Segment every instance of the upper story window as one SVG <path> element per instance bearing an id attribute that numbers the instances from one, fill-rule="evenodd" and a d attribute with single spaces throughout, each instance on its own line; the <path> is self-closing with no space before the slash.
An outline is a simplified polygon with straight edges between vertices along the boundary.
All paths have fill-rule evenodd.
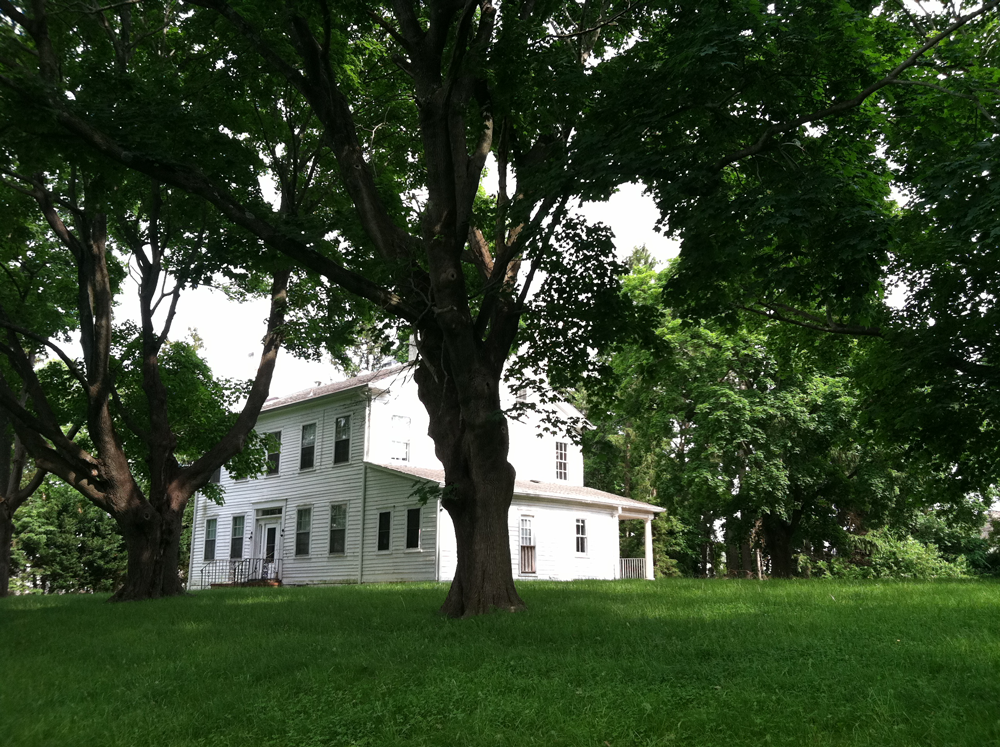
<path id="1" fill-rule="evenodd" d="M 281 439 L 281 431 L 277 431 L 264 434 L 268 439 L 268 444 L 267 467 L 266 474 L 271 475 L 278 474 L 280 465 Z"/>
<path id="2" fill-rule="evenodd" d="M 559 480 L 568 480 L 568 444 L 565 442 L 556 442 L 556 478 Z"/>
<path id="3" fill-rule="evenodd" d="M 410 459 L 410 427 L 411 421 L 409 417 L 404 416 L 392 415 L 392 424 L 391 459 L 395 461 L 401 461 L 408 462 Z"/>
<path id="4" fill-rule="evenodd" d="M 351 419 L 350 415 L 336 417 L 335 430 L 334 453 L 334 464 L 346 463 L 350 461 L 351 425 Z"/>
<path id="5" fill-rule="evenodd" d="M 310 423 L 302 426 L 300 449 L 300 470 L 310 469 L 314 467 L 315 463 L 316 423 Z"/>
<path id="6" fill-rule="evenodd" d="M 209 479 L 209 484 L 221 484 L 221 473 L 222 469 L 221 466 L 215 469 L 212 473 Z"/>

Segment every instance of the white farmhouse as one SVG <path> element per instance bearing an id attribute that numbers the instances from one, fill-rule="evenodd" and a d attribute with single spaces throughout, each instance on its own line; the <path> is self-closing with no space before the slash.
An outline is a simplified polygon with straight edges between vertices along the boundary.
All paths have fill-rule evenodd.
<path id="1" fill-rule="evenodd" d="M 196 497 L 188 588 L 197 589 L 217 584 L 277 579 L 286 584 L 317 584 L 385 581 L 452 580 L 456 565 L 456 541 L 450 518 L 437 498 L 421 503 L 418 487 L 443 485 L 444 473 L 427 432 L 427 413 L 418 398 L 411 365 L 401 365 L 267 402 L 258 420 L 257 431 L 274 435 L 281 448 L 269 455 L 268 475 L 236 481 L 223 471 L 220 478 L 226 497 L 222 507 L 200 495 Z M 651 518 L 663 508 L 584 487 L 581 449 L 566 438 L 542 431 L 537 414 L 511 423 L 509 459 L 518 475 L 508 522 L 514 579 L 652 578 Z M 618 522 L 622 519 L 645 520 L 645 558 L 620 559 Z M 571 417 L 581 413 L 563 402 L 556 406 Z M 515 395 L 505 391 L 504 408 L 514 404 Z"/>

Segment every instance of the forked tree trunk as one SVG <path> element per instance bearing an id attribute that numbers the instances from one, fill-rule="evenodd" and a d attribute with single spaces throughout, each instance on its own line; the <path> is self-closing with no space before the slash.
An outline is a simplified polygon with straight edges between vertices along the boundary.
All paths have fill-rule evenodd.
<path id="1" fill-rule="evenodd" d="M 114 516 L 123 536 L 126 545 L 128 561 L 125 581 L 112 597 L 110 601 L 133 601 L 181 595 L 185 591 L 179 576 L 179 563 L 182 514 L 187 501 L 183 500 L 179 511 L 167 507 L 160 514 L 149 502 L 143 501 L 132 508 Z M 176 497 L 173 505 L 177 505 Z"/>

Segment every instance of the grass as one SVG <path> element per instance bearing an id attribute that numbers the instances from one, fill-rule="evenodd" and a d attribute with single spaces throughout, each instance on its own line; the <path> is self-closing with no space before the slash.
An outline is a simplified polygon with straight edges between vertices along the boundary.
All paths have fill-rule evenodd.
<path id="1" fill-rule="evenodd" d="M 530 611 L 454 622 L 435 615 L 446 589 L 438 585 L 378 585 L 331 588 L 218 590 L 161 602 L 109 605 L 100 597 L 23 597 L 0 600 L 0 739 L 6 747 L 116 745 L 290 745 L 611 745 L 1000 745 L 1000 584 L 989 582 L 938 583 L 687 581 L 532 583 L 520 587 Z"/>

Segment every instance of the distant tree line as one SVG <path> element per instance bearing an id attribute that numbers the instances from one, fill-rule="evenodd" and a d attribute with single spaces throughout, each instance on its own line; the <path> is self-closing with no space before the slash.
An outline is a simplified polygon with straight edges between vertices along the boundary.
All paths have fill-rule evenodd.
<path id="1" fill-rule="evenodd" d="M 653 524 L 658 571 L 661 575 L 779 577 L 827 575 L 921 577 L 985 574 L 1000 572 L 997 534 L 984 535 L 995 493 L 988 478 L 977 485 L 955 475 L 961 468 L 928 448 L 921 434 L 887 426 L 873 415 L 882 393 L 875 372 L 887 353 L 882 345 L 850 336 L 825 334 L 744 312 L 724 319 L 687 319 L 665 305 L 669 286 L 677 272 L 677 261 L 658 273 L 645 250 L 634 253 L 625 292 L 656 321 L 655 334 L 619 347 L 608 359 L 613 373 L 604 386 L 585 392 L 581 403 L 595 428 L 584 435 L 586 475 L 589 485 L 667 507 Z M 622 555 L 642 554 L 642 527 L 622 522 Z"/>

